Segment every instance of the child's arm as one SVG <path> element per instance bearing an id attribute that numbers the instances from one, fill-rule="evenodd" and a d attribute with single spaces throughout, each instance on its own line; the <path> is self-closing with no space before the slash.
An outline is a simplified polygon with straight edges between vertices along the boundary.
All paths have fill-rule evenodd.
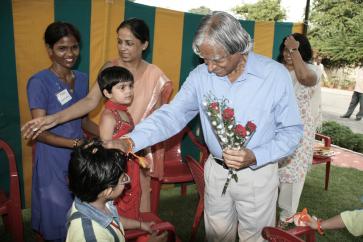
<path id="1" fill-rule="evenodd" d="M 120 221 L 125 229 L 140 229 L 146 231 L 150 233 L 152 233 L 152 229 L 151 228 L 153 224 L 156 224 L 153 222 L 144 222 L 140 220 L 136 220 L 122 217 L 120 217 Z"/>
<path id="2" fill-rule="evenodd" d="M 60 136 L 48 131 L 44 131 L 37 137 L 37 141 L 58 147 L 71 148 L 78 144 L 76 139 L 67 138 Z M 46 110 L 42 109 L 32 109 L 31 112 L 32 118 L 35 118 L 42 117 L 46 116 Z"/>
<path id="3" fill-rule="evenodd" d="M 99 136 L 99 129 L 98 125 L 91 120 L 90 120 L 88 116 L 87 116 L 82 119 L 82 128 L 86 131 L 90 133 L 91 135 L 95 136 Z"/>
<path id="4" fill-rule="evenodd" d="M 116 122 L 112 113 L 112 112 L 106 109 L 105 109 L 102 114 L 100 120 L 99 127 L 99 131 L 100 139 L 103 141 L 108 141 L 112 140 L 113 133 L 116 123 Z"/>

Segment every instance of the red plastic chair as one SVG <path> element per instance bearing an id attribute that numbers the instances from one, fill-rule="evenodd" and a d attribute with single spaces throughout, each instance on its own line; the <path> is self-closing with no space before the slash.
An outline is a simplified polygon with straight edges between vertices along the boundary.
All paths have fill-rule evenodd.
<path id="1" fill-rule="evenodd" d="M 305 241 L 299 237 L 304 236 L 306 242 L 315 242 L 315 231 L 309 227 L 297 227 L 293 229 L 286 231 L 279 228 L 273 227 L 264 227 L 262 231 L 262 237 L 265 239 L 270 242 L 303 242 Z"/>
<path id="2" fill-rule="evenodd" d="M 168 231 L 168 237 L 167 241 L 169 242 L 180 241 L 176 236 L 175 231 L 175 227 L 171 224 L 169 222 L 165 222 L 161 220 L 158 216 L 152 213 L 142 213 L 140 214 L 142 221 L 153 221 L 157 224 L 153 227 L 155 230 L 159 230 L 160 232 L 167 231 Z M 147 237 L 145 237 L 149 234 L 147 232 L 140 229 L 134 229 L 130 230 L 125 230 L 125 240 L 128 241 L 135 241 L 140 242 L 147 241 Z"/>
<path id="3" fill-rule="evenodd" d="M 315 230 L 314 230 L 308 226 L 298 226 L 288 230 L 287 232 L 296 236 L 300 237 L 304 236 L 306 242 L 315 242 L 316 240 L 315 234 Z"/>
<path id="4" fill-rule="evenodd" d="M 326 163 L 325 185 L 325 190 L 328 190 L 329 180 L 330 175 L 330 171 L 331 161 L 332 161 L 331 157 L 325 157 L 314 155 L 313 158 L 312 164 L 314 165 L 324 163 Z M 330 149 L 331 145 L 331 138 L 327 136 L 317 133 L 315 135 L 315 139 L 319 140 L 323 140 L 324 144 L 324 148 Z"/>
<path id="5" fill-rule="evenodd" d="M 204 173 L 204 159 L 203 163 L 197 162 L 194 158 L 190 156 L 186 156 L 185 161 L 186 159 L 187 165 L 188 165 L 194 180 L 196 184 L 198 193 L 199 195 L 199 199 L 196 210 L 192 227 L 190 239 L 190 242 L 194 241 L 196 236 L 200 221 L 203 215 L 204 209 L 204 192 L 205 188 Z"/>
<path id="6" fill-rule="evenodd" d="M 2 149 L 5 153 L 9 162 L 10 186 L 8 194 L 1 190 L 0 191 L 0 215 L 2 215 L 3 221 L 6 228 L 10 231 L 13 241 L 18 242 L 24 241 L 23 223 L 21 209 L 21 200 L 19 186 L 19 181 L 16 163 L 15 156 L 13 151 L 9 145 L 4 141 L 0 139 L 0 152 Z"/>
<path id="7" fill-rule="evenodd" d="M 181 184 L 181 195 L 186 195 L 187 187 L 185 183 L 192 182 L 193 178 L 191 173 L 187 165 L 183 160 L 181 153 L 181 142 L 184 136 L 187 135 L 193 143 L 201 152 L 201 161 L 205 161 L 208 156 L 208 150 L 200 142 L 189 128 L 185 127 L 182 131 L 177 134 L 164 142 L 164 160 L 162 165 L 163 167 L 163 176 L 159 178 L 153 177 L 151 179 L 151 211 L 157 215 L 158 206 L 160 197 L 160 192 L 161 184 Z"/>

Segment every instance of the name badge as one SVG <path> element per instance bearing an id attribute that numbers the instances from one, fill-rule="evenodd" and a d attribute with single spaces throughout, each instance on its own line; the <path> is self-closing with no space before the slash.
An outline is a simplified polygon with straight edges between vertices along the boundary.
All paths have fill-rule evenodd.
<path id="1" fill-rule="evenodd" d="M 56 94 L 56 96 L 61 105 L 63 105 L 70 101 L 72 98 L 67 89 L 64 89 L 64 90 Z"/>

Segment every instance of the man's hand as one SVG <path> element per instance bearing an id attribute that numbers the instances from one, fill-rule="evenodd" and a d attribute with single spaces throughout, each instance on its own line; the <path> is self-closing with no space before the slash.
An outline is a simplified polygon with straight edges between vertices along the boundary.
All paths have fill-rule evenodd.
<path id="1" fill-rule="evenodd" d="M 106 148 L 111 149 L 118 149 L 124 152 L 124 153 L 128 153 L 130 150 L 130 144 L 126 139 L 120 138 L 122 139 L 118 139 L 106 141 L 103 142 L 103 146 Z"/>
<path id="2" fill-rule="evenodd" d="M 23 137 L 26 139 L 34 139 L 38 137 L 44 130 L 47 130 L 57 125 L 58 124 L 58 120 L 56 115 L 49 115 L 45 116 L 33 119 L 24 124 L 21 130 L 23 133 Z"/>
<path id="3" fill-rule="evenodd" d="M 237 150 L 225 149 L 223 152 L 223 158 L 225 163 L 227 167 L 236 169 L 236 170 L 254 165 L 256 164 L 256 158 L 254 154 L 250 149 L 245 148 L 241 150 Z"/>

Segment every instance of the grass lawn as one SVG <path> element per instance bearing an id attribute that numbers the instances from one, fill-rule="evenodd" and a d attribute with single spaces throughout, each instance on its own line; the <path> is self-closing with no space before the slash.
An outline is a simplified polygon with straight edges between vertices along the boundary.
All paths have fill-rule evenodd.
<path id="1" fill-rule="evenodd" d="M 329 191 L 324 191 L 325 164 L 314 165 L 306 180 L 301 200 L 299 211 L 304 207 L 308 208 L 310 214 L 315 214 L 317 217 L 325 219 L 335 215 L 342 211 L 357 208 L 363 208 L 363 172 L 355 169 L 343 168 L 332 166 L 330 176 Z M 165 220 L 169 221 L 176 226 L 178 236 L 184 241 L 188 241 L 195 210 L 198 199 L 197 193 L 194 184 L 188 187 L 188 195 L 185 197 L 181 197 L 179 188 L 166 189 L 162 190 L 159 211 L 160 216 Z M 345 229 L 329 231 L 323 236 L 317 235 L 317 242 L 333 241 L 335 242 L 358 241 L 363 241 L 363 236 L 358 237 L 354 237 Z M 24 217 L 26 242 L 31 242 L 35 241 L 30 228 L 30 209 L 25 209 L 23 212 Z M 9 234 L 5 232 L 2 224 L 0 221 L 0 242 L 10 242 Z M 204 241 L 204 226 L 202 221 L 198 231 L 197 241 Z"/>

